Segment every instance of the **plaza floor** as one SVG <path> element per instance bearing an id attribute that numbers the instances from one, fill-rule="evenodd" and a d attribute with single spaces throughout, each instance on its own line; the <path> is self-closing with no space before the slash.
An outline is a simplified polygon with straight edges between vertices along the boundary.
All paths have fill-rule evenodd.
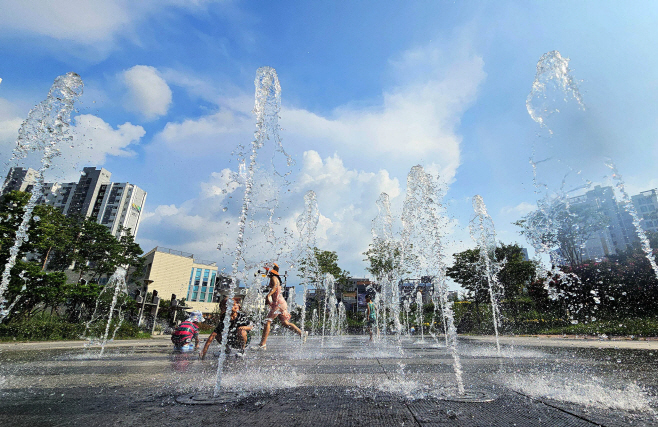
<path id="1" fill-rule="evenodd" d="M 459 346 L 463 383 L 472 402 L 459 401 L 453 357 L 441 339 L 411 337 L 382 339 L 369 345 L 365 336 L 311 337 L 305 345 L 293 337 L 272 336 L 266 351 L 248 350 L 244 358 L 227 357 L 222 378 L 222 393 L 234 398 L 226 404 L 203 398 L 211 395 L 216 380 L 218 346 L 213 346 L 204 362 L 193 354 L 174 354 L 167 338 L 110 343 L 101 358 L 98 348 L 86 348 L 79 342 L 0 344 L 0 425 L 5 426 L 133 426 L 278 426 L 387 425 L 436 426 L 658 426 L 658 341 L 606 341 L 542 338 L 502 338 L 500 355 L 492 338 L 460 337 Z"/>

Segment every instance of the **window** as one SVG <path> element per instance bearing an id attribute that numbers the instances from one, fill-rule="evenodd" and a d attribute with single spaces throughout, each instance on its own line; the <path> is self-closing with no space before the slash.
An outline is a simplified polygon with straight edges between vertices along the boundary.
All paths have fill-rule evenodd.
<path id="1" fill-rule="evenodd" d="M 201 274 L 202 270 L 200 269 L 196 269 L 194 284 L 197 288 L 200 283 Z"/>
<path id="2" fill-rule="evenodd" d="M 191 283 L 188 287 L 188 290 L 186 300 L 189 301 L 191 300 L 191 293 L 192 287 Z"/>
<path id="3" fill-rule="evenodd" d="M 207 302 L 212 302 L 213 297 L 214 293 L 214 288 L 216 277 L 216 272 L 214 271 L 212 271 L 208 295 Z"/>

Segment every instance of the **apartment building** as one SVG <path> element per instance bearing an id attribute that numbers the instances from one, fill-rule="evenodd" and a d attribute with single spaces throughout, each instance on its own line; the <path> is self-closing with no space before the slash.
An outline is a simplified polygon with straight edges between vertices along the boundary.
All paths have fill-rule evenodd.
<path id="1" fill-rule="evenodd" d="M 79 215 L 93 220 L 109 228 L 111 233 L 118 238 L 121 237 L 120 229 L 128 229 L 132 235 L 136 236 L 147 194 L 144 190 L 133 184 L 111 182 L 111 173 L 103 168 L 85 167 L 78 182 L 62 183 L 43 183 L 43 196 L 40 202 L 54 206 L 66 215 Z M 30 168 L 27 169 L 16 167 L 10 169 L 5 182 L 3 193 L 15 190 L 30 192 L 36 182 L 36 171 Z"/>

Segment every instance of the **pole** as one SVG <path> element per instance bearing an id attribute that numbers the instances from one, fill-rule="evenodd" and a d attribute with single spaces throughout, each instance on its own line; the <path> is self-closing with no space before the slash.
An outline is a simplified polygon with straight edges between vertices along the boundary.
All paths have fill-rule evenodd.
<path id="1" fill-rule="evenodd" d="M 157 316 L 159 308 L 160 297 L 156 296 L 154 296 L 152 301 L 155 305 L 154 309 L 152 309 L 153 319 L 151 330 L 151 335 L 153 335 L 155 326 L 156 324 Z"/>
<path id="2" fill-rule="evenodd" d="M 149 284 L 153 284 L 153 280 L 148 279 L 144 279 L 144 293 L 141 306 L 140 308 L 138 320 L 138 327 L 140 327 L 142 323 L 142 321 L 144 309 L 146 303 L 148 288 Z"/>

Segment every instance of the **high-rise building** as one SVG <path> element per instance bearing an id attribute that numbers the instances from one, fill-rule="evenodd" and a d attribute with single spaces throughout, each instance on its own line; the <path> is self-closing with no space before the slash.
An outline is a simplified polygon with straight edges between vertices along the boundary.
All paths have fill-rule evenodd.
<path id="1" fill-rule="evenodd" d="M 31 168 L 27 169 L 16 167 L 10 169 L 3 186 L 3 194 L 12 191 L 27 191 L 27 187 L 36 184 L 37 171 Z"/>
<path id="2" fill-rule="evenodd" d="M 72 216 L 77 215 L 89 218 L 109 228 L 111 233 L 118 238 L 121 237 L 121 229 L 128 229 L 134 237 L 137 233 L 147 193 L 136 185 L 128 183 L 111 183 L 111 173 L 103 168 L 85 167 L 78 182 L 62 183 L 44 183 L 43 190 L 43 198 L 39 201 L 58 208 L 63 214 Z M 5 183 L 3 193 L 15 190 L 30 192 L 36 182 L 36 171 L 30 168 L 26 169 L 18 167 L 10 168 Z"/>
<path id="3" fill-rule="evenodd" d="M 146 197 L 146 192 L 135 185 L 128 183 L 111 183 L 106 185 L 98 196 L 91 216 L 100 223 L 110 228 L 112 234 L 118 236 L 120 228 L 130 229 L 133 236 L 137 233 L 142 210 Z M 104 196 L 100 195 L 104 191 Z"/>
<path id="4" fill-rule="evenodd" d="M 101 189 L 110 184 L 111 173 L 103 168 L 99 170 L 92 167 L 85 167 L 77 184 L 73 193 L 69 207 L 66 213 L 68 215 L 79 215 L 87 218 L 92 216 L 92 212 L 98 201 L 105 194 L 98 195 L 103 192 Z"/>
<path id="5" fill-rule="evenodd" d="M 642 192 L 637 195 L 632 196 L 632 201 L 640 218 L 640 225 L 645 231 L 658 232 L 658 197 L 657 193 L 658 189 L 653 189 Z"/>
<path id="6" fill-rule="evenodd" d="M 569 199 L 571 209 L 577 212 L 579 207 L 587 206 L 604 215 L 607 225 L 592 234 L 581 249 L 582 259 L 587 260 L 601 258 L 615 254 L 626 249 L 638 240 L 637 231 L 633 223 L 631 215 L 627 212 L 623 205 L 616 200 L 612 187 L 605 187 L 597 186 L 583 195 Z M 641 219 L 640 224 L 645 231 L 658 232 L 658 189 L 645 191 L 631 197 L 633 204 Z"/>
<path id="7" fill-rule="evenodd" d="M 632 226 L 631 216 L 620 206 L 615 197 L 612 187 L 602 187 L 597 185 L 591 190 L 580 196 L 569 199 L 570 210 L 576 213 L 591 210 L 603 215 L 607 224 L 602 228 L 591 233 L 588 239 L 581 248 L 582 260 L 596 259 L 616 254 L 626 249 L 633 242 L 633 236 L 628 225 Z"/>

